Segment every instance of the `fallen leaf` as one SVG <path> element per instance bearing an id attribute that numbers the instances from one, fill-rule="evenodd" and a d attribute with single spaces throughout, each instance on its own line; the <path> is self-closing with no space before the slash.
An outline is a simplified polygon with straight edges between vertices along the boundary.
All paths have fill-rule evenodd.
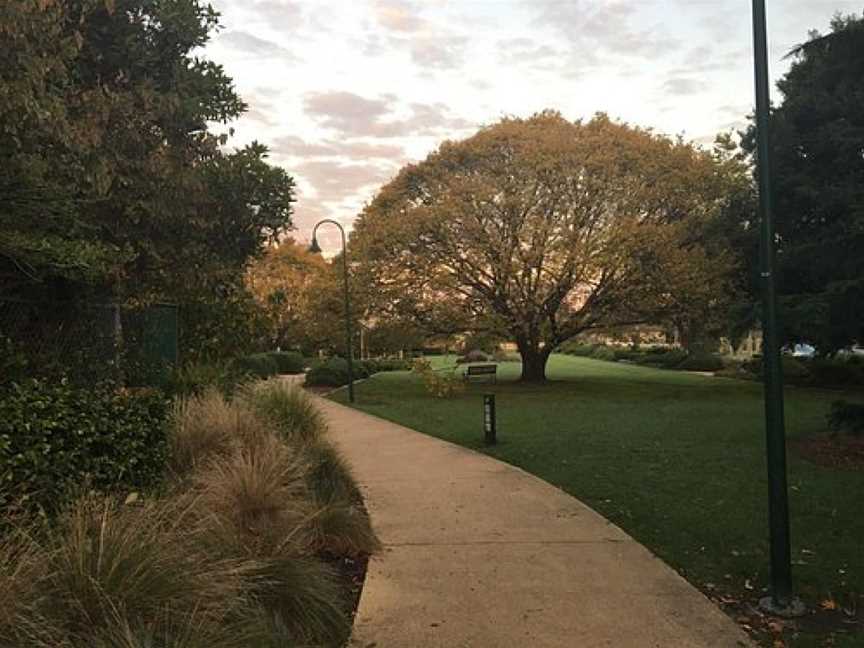
<path id="1" fill-rule="evenodd" d="M 752 590 L 755 588 L 754 587 L 749 579 L 746 579 L 744 585 L 744 587 L 748 590 Z"/>
<path id="2" fill-rule="evenodd" d="M 838 606 L 835 600 L 829 598 L 821 601 L 820 605 L 821 609 L 828 611 L 833 611 L 838 609 Z"/>

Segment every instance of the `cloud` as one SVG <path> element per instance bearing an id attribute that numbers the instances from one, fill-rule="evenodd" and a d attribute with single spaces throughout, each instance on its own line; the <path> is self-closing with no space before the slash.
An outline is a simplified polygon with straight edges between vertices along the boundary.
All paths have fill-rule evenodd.
<path id="1" fill-rule="evenodd" d="M 374 6 L 374 14 L 379 24 L 387 30 L 406 33 L 415 33 L 421 31 L 427 27 L 427 21 L 420 17 L 417 7 L 405 2 L 396 2 L 392 1 L 377 1 Z"/>
<path id="2" fill-rule="evenodd" d="M 299 26 L 302 21 L 302 10 L 297 2 L 290 0 L 257 0 L 250 8 L 257 15 L 265 19 L 266 22 L 276 24 L 281 28 Z"/>
<path id="3" fill-rule="evenodd" d="M 665 93 L 682 96 L 698 94 L 708 89 L 708 84 L 703 80 L 691 77 L 673 77 L 666 80 L 663 85 L 663 90 Z"/>
<path id="4" fill-rule="evenodd" d="M 637 12 L 638 3 L 624 3 L 619 1 L 601 2 L 594 0 L 572 0 L 564 3 L 559 0 L 535 0 L 536 17 L 533 22 L 534 27 L 552 30 L 568 44 L 571 53 L 561 72 L 566 76 L 577 76 L 588 69 L 605 63 L 609 57 L 632 58 L 658 60 L 681 47 L 681 42 L 669 36 L 661 25 L 652 25 L 644 29 L 634 28 L 633 23 L 640 22 Z"/>
<path id="5" fill-rule="evenodd" d="M 509 66 L 539 64 L 561 58 L 561 52 L 547 44 L 542 44 L 528 38 L 521 37 L 509 39 L 499 40 L 497 44 L 499 59 L 502 64 Z"/>
<path id="6" fill-rule="evenodd" d="M 431 36 L 424 38 L 411 40 L 409 46 L 412 61 L 419 66 L 427 69 L 450 70 L 461 67 L 464 63 L 466 47 L 469 41 L 468 37 L 458 36 Z"/>
<path id="7" fill-rule="evenodd" d="M 449 134 L 454 131 L 465 130 L 472 127 L 471 123 L 450 114 L 448 107 L 441 103 L 430 104 L 410 103 L 411 116 L 401 119 L 395 118 L 397 106 L 394 95 L 383 95 L 376 99 L 369 99 L 349 92 L 334 91 L 319 93 L 308 93 L 304 99 L 305 112 L 322 126 L 339 132 L 344 137 L 378 137 L 382 138 Z"/>
<path id="8" fill-rule="evenodd" d="M 274 42 L 264 39 L 244 31 L 237 30 L 227 32 L 218 37 L 217 42 L 253 58 L 277 58 L 292 62 L 298 62 L 299 58 L 290 51 Z"/>
<path id="9" fill-rule="evenodd" d="M 391 50 L 407 50 L 413 63 L 418 66 L 427 70 L 454 70 L 464 65 L 466 49 L 470 41 L 469 37 L 457 33 L 445 24 L 437 24 L 423 17 L 419 6 L 413 3 L 390 0 L 380 0 L 373 5 L 373 13 L 384 38 L 375 38 L 364 44 L 364 51 L 373 55 L 379 55 Z"/>
<path id="10" fill-rule="evenodd" d="M 291 135 L 277 138 L 273 141 L 272 150 L 276 153 L 291 157 L 332 157 L 364 160 L 365 159 L 390 160 L 395 162 L 402 159 L 405 154 L 404 148 L 398 145 L 374 143 L 359 141 L 348 141 L 326 140 L 319 142 L 309 142 L 297 136 Z"/>
<path id="11" fill-rule="evenodd" d="M 391 168 L 386 168 L 371 164 L 350 164 L 334 161 L 311 160 L 302 163 L 292 168 L 292 172 L 303 178 L 314 188 L 316 193 L 315 200 L 320 203 L 327 202 L 337 202 L 353 196 L 366 187 L 377 186 L 389 180 L 393 172 Z"/>

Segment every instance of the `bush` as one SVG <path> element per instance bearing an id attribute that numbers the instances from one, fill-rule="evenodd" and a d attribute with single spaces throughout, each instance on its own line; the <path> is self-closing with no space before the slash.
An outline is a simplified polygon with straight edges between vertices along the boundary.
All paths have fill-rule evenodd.
<path id="1" fill-rule="evenodd" d="M 596 345 L 591 352 L 590 357 L 594 359 L 606 361 L 616 361 L 616 355 L 614 350 L 604 345 Z"/>
<path id="2" fill-rule="evenodd" d="M 0 494 L 0 507 L 21 499 L 50 510 L 56 509 L 70 488 L 86 484 L 99 491 L 146 489 L 155 486 L 163 477 L 167 448 L 166 442 L 167 402 L 160 392 L 118 390 L 107 384 L 87 389 L 75 388 L 65 383 L 50 384 L 35 380 L 19 385 L 13 385 L 0 399 L 0 473 L 3 482 Z"/>
<path id="3" fill-rule="evenodd" d="M 237 369 L 234 363 L 220 362 L 195 362 L 184 366 L 171 372 L 163 386 L 165 391 L 174 396 L 184 396 L 201 395 L 210 388 L 214 388 L 226 395 L 230 395 L 248 376 Z"/>
<path id="4" fill-rule="evenodd" d="M 841 400 L 833 402 L 828 417 L 828 424 L 830 429 L 836 432 L 845 432 L 857 436 L 864 436 L 864 404 L 850 403 Z"/>
<path id="5" fill-rule="evenodd" d="M 323 417 L 307 394 L 299 387 L 277 380 L 269 380 L 256 383 L 246 386 L 239 395 L 238 405 L 244 405 L 254 412 L 262 419 L 270 423 L 277 432 L 286 440 L 293 443 L 315 441 L 323 434 L 326 427 Z"/>
<path id="6" fill-rule="evenodd" d="M 308 464 L 307 483 L 311 496 L 317 510 L 310 523 L 311 541 L 314 550 L 330 554 L 354 556 L 365 553 L 372 553 L 380 548 L 366 512 L 360 506 L 361 499 L 348 465 L 336 449 L 324 439 L 303 447 L 304 456 Z"/>
<path id="7" fill-rule="evenodd" d="M 272 352 L 268 354 L 275 362 L 279 374 L 300 374 L 304 372 L 305 368 L 305 361 L 301 353 L 294 351 L 288 352 Z"/>
<path id="8" fill-rule="evenodd" d="M 682 362 L 677 365 L 676 369 L 687 371 L 714 372 L 722 370 L 724 367 L 722 359 L 716 355 L 704 352 L 697 352 L 688 355 Z"/>
<path id="9" fill-rule="evenodd" d="M 243 445 L 247 445 L 268 432 L 265 422 L 250 408 L 237 403 L 229 403 L 218 390 L 211 388 L 201 395 L 178 399 L 174 404 L 169 435 L 169 469 L 175 477 L 182 478 L 216 458 L 227 456 Z"/>
<path id="10" fill-rule="evenodd" d="M 233 371 L 250 376 L 264 379 L 278 374 L 279 370 L 276 360 L 268 354 L 264 353 L 259 353 L 237 358 L 232 362 L 231 367 Z"/>
<path id="11" fill-rule="evenodd" d="M 481 350 L 475 349 L 468 352 L 464 355 L 456 359 L 456 363 L 461 364 L 483 362 L 487 362 L 491 360 L 491 357 Z"/>
<path id="12" fill-rule="evenodd" d="M 335 357 L 322 362 L 314 363 L 309 372 L 307 372 L 305 381 L 307 385 L 316 386 L 327 386 L 338 387 L 347 384 L 348 378 L 347 361 L 341 358 Z"/>
<path id="13" fill-rule="evenodd" d="M 370 375 L 377 373 L 397 371 L 409 371 L 411 368 L 411 361 L 395 358 L 379 358 L 377 359 L 369 359 L 362 362 L 367 368 Z"/>
<path id="14" fill-rule="evenodd" d="M 186 473 L 161 500 L 84 497 L 53 521 L 12 519 L 11 529 L 0 538 L 0 646 L 124 648 L 211 648 L 344 645 L 350 631 L 347 596 L 329 560 L 374 550 L 379 544 L 359 501 L 359 494 L 343 458 L 316 434 L 297 431 L 313 427 L 323 434 L 323 422 L 302 392 L 278 381 L 248 386 L 230 403 L 215 388 L 178 402 L 172 420 L 172 459 Z"/>
<path id="15" fill-rule="evenodd" d="M 687 357 L 687 352 L 682 349 L 661 349 L 654 350 L 635 360 L 636 364 L 651 366 L 658 368 L 673 369 L 682 363 Z"/>
<path id="16" fill-rule="evenodd" d="M 584 357 L 591 357 L 596 345 L 583 343 L 571 340 L 566 342 L 559 346 L 558 350 L 562 353 L 575 356 Z"/>
<path id="17" fill-rule="evenodd" d="M 841 387 L 864 384 L 864 369 L 851 358 L 815 358 L 807 364 L 811 378 L 810 384 L 814 386 L 829 387 Z"/>
<path id="18" fill-rule="evenodd" d="M 797 385 L 809 385 L 811 382 L 811 375 L 807 364 L 789 355 L 781 355 L 781 365 L 784 384 Z M 754 358 L 744 363 L 743 368 L 754 375 L 760 382 L 763 378 L 764 365 L 761 357 L 754 356 Z"/>

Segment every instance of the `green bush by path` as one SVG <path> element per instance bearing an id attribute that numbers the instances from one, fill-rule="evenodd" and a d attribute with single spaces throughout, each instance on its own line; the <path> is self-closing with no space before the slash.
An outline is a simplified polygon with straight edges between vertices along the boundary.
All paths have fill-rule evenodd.
<path id="1" fill-rule="evenodd" d="M 232 369 L 239 373 L 246 374 L 252 377 L 264 379 L 275 375 L 279 373 L 277 362 L 270 354 L 264 353 L 258 353 L 234 359 L 232 362 Z"/>
<path id="2" fill-rule="evenodd" d="M 687 371 L 712 372 L 718 371 L 724 368 L 723 362 L 721 358 L 711 353 L 698 352 L 690 354 L 676 366 L 676 369 Z"/>
<path id="3" fill-rule="evenodd" d="M 348 370 L 347 361 L 341 358 L 335 357 L 314 364 L 306 375 L 306 384 L 312 386 L 327 386 L 338 387 L 347 384 L 348 380 Z"/>
<path id="4" fill-rule="evenodd" d="M 410 374 L 381 374 L 358 386 L 356 407 L 420 431 L 486 453 L 520 467 L 571 493 L 624 529 L 701 589 L 740 600 L 755 602 L 768 584 L 767 476 L 765 467 L 763 387 L 759 384 L 555 354 L 550 359 L 545 386 L 519 384 L 519 364 L 500 365 L 498 384 L 468 385 L 465 392 L 443 402 L 427 393 L 420 378 Z M 837 470 L 814 464 L 798 454 L 798 442 L 827 433 L 826 414 L 838 394 L 796 387 L 786 391 L 786 426 L 789 439 L 788 467 L 794 573 L 797 593 L 814 607 L 829 596 L 841 605 L 861 606 L 864 589 L 864 554 L 861 550 L 864 522 L 861 512 L 864 471 Z M 483 392 L 496 394 L 498 446 L 485 448 L 479 418 Z M 792 648 L 821 645 L 806 626 L 798 639 L 786 642 Z M 860 404 L 863 398 L 850 391 L 846 400 Z M 855 647 L 855 640 L 844 642 L 838 637 L 836 646 Z M 335 393 L 332 399 L 345 402 L 345 394 Z"/>
<path id="5" fill-rule="evenodd" d="M 305 361 L 301 353 L 293 351 L 287 352 L 271 352 L 268 354 L 276 363 L 279 374 L 299 374 L 304 372 L 305 368 Z"/>
<path id="6" fill-rule="evenodd" d="M 0 507 L 4 508 L 25 499 L 28 506 L 37 505 L 49 510 L 58 509 L 69 489 L 85 486 L 103 491 L 148 489 L 158 484 L 163 477 L 166 458 L 166 427 L 168 403 L 159 391 L 119 391 L 111 385 L 98 385 L 90 389 L 76 388 L 64 383 L 51 384 L 35 380 L 12 386 L 0 398 Z"/>
<path id="7" fill-rule="evenodd" d="M 378 545 L 348 467 L 326 440 L 323 421 L 301 389 L 276 380 L 247 387 L 229 403 L 216 388 L 177 402 L 167 435 L 172 477 L 155 499 L 84 496 L 70 504 L 53 520 L 20 517 L 7 520 L 9 529 L 0 536 L 0 646 L 44 648 L 214 648 L 306 646 L 343 647 L 351 630 L 350 596 L 330 561 L 375 550 Z"/>

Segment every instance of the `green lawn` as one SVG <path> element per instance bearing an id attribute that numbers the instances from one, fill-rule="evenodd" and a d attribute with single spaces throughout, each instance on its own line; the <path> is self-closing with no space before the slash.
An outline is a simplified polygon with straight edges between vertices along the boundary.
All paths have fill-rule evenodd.
<path id="1" fill-rule="evenodd" d="M 473 383 L 465 393 L 450 399 L 436 399 L 427 394 L 418 377 L 406 372 L 383 374 L 357 385 L 358 408 L 418 430 L 484 452 L 522 468 L 571 493 L 625 529 L 706 592 L 755 599 L 768 579 L 767 490 L 762 417 L 762 392 L 759 384 L 565 356 L 552 356 L 547 373 L 551 380 L 547 385 L 518 385 L 519 363 L 501 364 L 498 385 Z M 795 582 L 800 595 L 813 605 L 831 597 L 843 605 L 856 600 L 864 590 L 864 471 L 840 471 L 815 466 L 789 451 L 789 476 Z M 790 439 L 822 433 L 828 404 L 840 396 L 835 392 L 789 388 L 786 401 L 787 431 Z M 496 393 L 499 445 L 489 450 L 482 446 L 482 393 Z M 795 646 L 821 645 L 807 632 L 790 643 Z M 858 638 L 839 637 L 836 646 L 861 645 Z M 344 402 L 344 391 L 333 396 Z"/>

